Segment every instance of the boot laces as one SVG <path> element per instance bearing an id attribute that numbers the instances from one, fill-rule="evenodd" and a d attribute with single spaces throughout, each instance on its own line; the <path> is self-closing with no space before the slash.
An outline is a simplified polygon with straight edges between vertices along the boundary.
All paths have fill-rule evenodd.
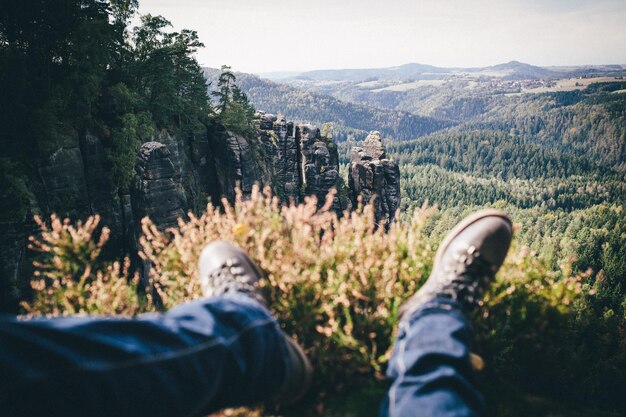
<path id="1" fill-rule="evenodd" d="M 226 259 L 219 268 L 214 269 L 206 278 L 204 291 L 206 296 L 215 296 L 233 292 L 237 292 L 242 293 L 256 297 L 256 289 L 254 278 L 249 275 L 239 259 L 232 257 Z"/>
<path id="2" fill-rule="evenodd" d="M 483 293 L 493 278 L 495 274 L 494 266 L 483 258 L 474 245 L 468 245 L 466 250 L 455 254 L 453 257 L 455 262 L 450 264 L 445 267 L 446 279 L 447 284 L 441 290 L 452 298 L 462 302 L 466 305 L 477 305 L 481 299 Z"/>

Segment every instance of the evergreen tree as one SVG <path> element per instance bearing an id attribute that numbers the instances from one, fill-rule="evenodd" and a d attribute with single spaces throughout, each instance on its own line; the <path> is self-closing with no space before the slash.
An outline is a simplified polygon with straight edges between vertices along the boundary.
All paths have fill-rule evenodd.
<path id="1" fill-rule="evenodd" d="M 248 135 L 252 135 L 254 132 L 252 121 L 254 116 L 255 110 L 250 103 L 246 94 L 236 84 L 236 77 L 229 66 L 223 65 L 221 74 L 218 79 L 217 90 L 211 93 L 217 100 L 217 116 L 222 123 L 230 130 L 237 133 Z"/>
<path id="2" fill-rule="evenodd" d="M 230 106 L 232 93 L 231 87 L 236 81 L 236 77 L 232 71 L 230 66 L 222 65 L 221 69 L 221 73 L 218 80 L 218 90 L 212 92 L 211 94 L 216 98 L 218 102 L 217 107 L 220 113 L 225 113 Z"/>

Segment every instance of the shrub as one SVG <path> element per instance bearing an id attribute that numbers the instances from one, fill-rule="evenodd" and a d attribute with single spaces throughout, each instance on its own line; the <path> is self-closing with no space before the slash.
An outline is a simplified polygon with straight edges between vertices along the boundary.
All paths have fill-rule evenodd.
<path id="1" fill-rule="evenodd" d="M 247 201 L 239 193 L 233 206 L 223 200 L 223 209 L 209 205 L 203 215 L 179 221 L 179 226 L 162 232 L 147 218 L 142 221 L 141 257 L 150 263 L 151 288 L 161 296 L 165 308 L 202 296 L 195 266 L 203 246 L 214 239 L 230 240 L 244 248 L 266 273 L 265 285 L 270 295 L 270 306 L 285 331 L 301 343 L 315 366 L 317 391 L 339 391 L 364 379 L 381 379 L 389 355 L 398 318 L 398 306 L 421 285 L 430 272 L 434 245 L 423 226 L 434 210 L 425 208 L 416 211 L 410 220 L 395 222 L 387 233 L 375 227 L 372 205 L 338 217 L 330 208 L 335 194 L 330 194 L 321 210 L 312 197 L 300 205 L 280 206 L 277 198 L 256 188 Z M 550 269 L 532 253 L 514 246 L 475 319 L 478 352 L 485 357 L 486 368 L 482 380 L 488 395 L 517 386 L 527 391 L 580 403 L 595 404 L 617 408 L 624 402 L 617 393 L 626 386 L 621 369 L 626 369 L 626 320 L 623 310 L 598 310 L 595 305 L 598 282 L 591 285 L 586 274 L 572 277 Z M 109 232 L 104 228 L 97 238 L 98 216 L 73 226 L 52 216 L 50 228 L 38 219 L 43 237 L 32 240 L 32 246 L 40 252 L 33 283 L 35 299 L 23 307 L 31 314 L 106 313 L 134 314 L 155 308 L 150 301 L 136 296 L 136 278 L 128 276 L 127 263 L 104 263 L 98 258 Z M 511 396 L 490 395 L 501 415 L 517 416 L 509 404 L 496 404 Z M 241 409 L 223 415 L 243 415 Z"/>
<path id="2" fill-rule="evenodd" d="M 262 194 L 257 187 L 249 200 L 243 201 L 240 193 L 234 206 L 223 200 L 224 211 L 210 205 L 201 217 L 191 215 L 188 222 L 180 221 L 177 229 L 163 233 L 148 219 L 143 220 L 142 257 L 151 263 L 151 277 L 167 308 L 200 295 L 196 269 L 197 260 L 203 245 L 217 239 L 232 241 L 243 247 L 266 273 L 271 302 L 270 307 L 279 319 L 284 330 L 302 343 L 315 364 L 319 379 L 340 389 L 356 375 L 382 376 L 382 368 L 387 359 L 400 303 L 415 291 L 417 284 L 428 270 L 424 262 L 432 252 L 420 235 L 420 229 L 428 210 L 417 211 L 410 223 L 393 225 L 388 232 L 375 228 L 372 206 L 340 217 L 330 210 L 334 194 L 329 194 L 326 204 L 318 212 L 316 199 L 308 198 L 304 204 L 279 207 L 278 198 L 271 196 L 268 189 Z"/>
<path id="3" fill-rule="evenodd" d="M 52 214 L 49 227 L 36 215 L 35 220 L 41 231 L 40 238 L 31 237 L 29 248 L 40 254 L 34 263 L 35 271 L 31 283 L 34 293 L 32 301 L 22 303 L 25 312 L 30 315 L 109 314 L 133 315 L 142 310 L 149 309 L 149 303 L 141 303 L 137 291 L 138 276 L 129 277 L 129 269 L 130 261 L 126 258 L 123 262 L 103 263 L 99 258 L 103 248 L 109 237 L 109 229 L 104 227 L 97 234 L 100 216 L 92 216 L 84 223 L 78 222 L 76 226 L 71 225 L 69 219 L 61 220 Z"/>

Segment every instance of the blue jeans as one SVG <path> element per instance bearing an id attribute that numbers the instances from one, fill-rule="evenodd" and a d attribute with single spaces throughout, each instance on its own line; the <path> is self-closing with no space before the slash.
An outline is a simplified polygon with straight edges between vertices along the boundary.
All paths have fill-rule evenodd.
<path id="1" fill-rule="evenodd" d="M 254 300 L 236 296 L 210 298 L 181 305 L 162 315 L 143 315 L 136 319 L 84 317 L 28 320 L 0 319 L 0 415 L 5 416 L 200 416 L 225 407 L 248 405 L 274 398 L 283 390 L 290 368 L 285 337 L 272 315 Z M 482 414 L 482 399 L 472 386 L 468 347 L 469 327 L 456 304 L 442 300 L 415 313 L 402 324 L 388 372 L 394 380 L 386 401 L 385 414 L 392 416 L 472 416 Z"/>
<path id="2" fill-rule="evenodd" d="M 201 416 L 222 408 L 254 403 L 270 399 L 282 390 L 289 367 L 286 340 L 276 321 L 268 311 L 255 301 L 242 295 L 209 299 L 183 304 L 162 315 L 143 315 L 136 319 L 80 317 L 18 321 L 11 319 L 0 319 L 0 416 Z"/>
<path id="3" fill-rule="evenodd" d="M 398 417 L 423 417 L 481 416 L 485 415 L 485 408 L 482 396 L 474 385 L 469 346 L 471 339 L 470 325 L 460 306 L 454 301 L 442 298 L 436 299 L 414 312 L 400 323 L 397 338 L 386 375 L 393 381 L 381 410 L 381 416 Z"/>

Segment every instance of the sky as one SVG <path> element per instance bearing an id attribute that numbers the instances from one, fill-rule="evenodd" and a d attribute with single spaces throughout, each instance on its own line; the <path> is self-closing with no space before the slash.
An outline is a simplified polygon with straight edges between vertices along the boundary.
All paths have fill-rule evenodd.
<path id="1" fill-rule="evenodd" d="M 307 0 L 140 0 L 140 14 L 159 14 L 171 21 L 175 30 L 186 28 L 196 30 L 205 47 L 197 53 L 200 65 L 218 68 L 225 63 L 238 71 L 256 73 L 288 70 L 301 71 L 317 69 L 390 67 L 412 62 L 449 67 L 470 67 L 487 66 L 515 60 L 541 66 L 607 64 L 626 64 L 626 0 Z"/>

